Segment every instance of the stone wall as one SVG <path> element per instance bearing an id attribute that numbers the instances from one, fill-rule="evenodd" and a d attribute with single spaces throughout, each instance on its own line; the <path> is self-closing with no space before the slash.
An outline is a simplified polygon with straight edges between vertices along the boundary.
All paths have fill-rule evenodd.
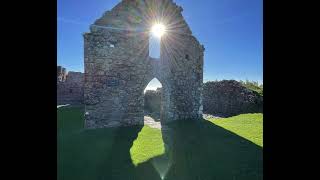
<path id="1" fill-rule="evenodd" d="M 61 66 L 57 66 L 57 81 L 60 82 L 64 82 L 66 79 L 66 74 L 67 76 L 66 72 L 66 68 L 64 68 Z"/>
<path id="2" fill-rule="evenodd" d="M 258 93 L 245 87 L 240 83 L 234 80 L 225 80 L 221 81 L 209 82 L 204 83 L 203 96 L 203 111 L 207 114 L 211 114 L 219 116 L 226 117 L 232 116 L 244 113 L 258 113 L 263 112 L 263 97 Z"/>
<path id="3" fill-rule="evenodd" d="M 72 72 L 72 71 L 65 74 L 65 78 L 58 78 L 57 83 L 57 105 L 69 104 L 76 105 L 83 104 L 84 98 L 83 85 L 84 87 L 84 74 L 80 72 Z"/>
<path id="4" fill-rule="evenodd" d="M 86 128 L 95 128 L 143 124 L 144 111 L 143 113 L 144 102 L 143 93 L 146 86 L 153 78 L 157 78 L 163 86 L 161 114 L 161 121 L 164 123 L 176 120 L 191 119 L 200 119 L 202 116 L 202 99 L 201 99 L 203 76 L 203 56 L 204 48 L 193 35 L 187 24 L 181 14 L 182 8 L 178 6 L 170 0 L 151 0 L 147 1 L 139 0 L 123 0 L 110 11 L 105 12 L 103 16 L 97 20 L 90 27 L 90 32 L 84 34 L 84 53 L 85 75 L 84 95 L 86 116 L 85 116 Z M 159 59 L 154 59 L 149 57 L 149 31 L 151 27 L 158 19 L 167 27 L 168 31 L 161 39 L 161 51 Z M 165 17 L 161 17 L 161 15 L 165 14 Z"/>
<path id="5" fill-rule="evenodd" d="M 145 113 L 156 113 L 160 114 L 161 108 L 161 89 L 163 88 L 158 88 L 156 91 L 152 90 L 147 90 L 144 95 L 144 109 Z"/>

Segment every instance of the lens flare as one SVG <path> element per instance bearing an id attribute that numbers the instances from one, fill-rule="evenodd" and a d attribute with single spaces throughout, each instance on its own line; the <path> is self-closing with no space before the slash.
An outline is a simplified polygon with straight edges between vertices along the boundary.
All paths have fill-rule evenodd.
<path id="1" fill-rule="evenodd" d="M 164 35 L 166 30 L 164 25 L 160 23 L 156 23 L 158 24 L 153 25 L 151 31 L 153 35 L 159 38 L 160 38 Z"/>

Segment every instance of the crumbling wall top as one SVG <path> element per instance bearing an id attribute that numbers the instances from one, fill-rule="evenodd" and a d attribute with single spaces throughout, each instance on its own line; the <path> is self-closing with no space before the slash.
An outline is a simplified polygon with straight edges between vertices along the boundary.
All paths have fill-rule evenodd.
<path id="1" fill-rule="evenodd" d="M 149 31 L 150 27 L 157 22 L 161 22 L 167 25 L 169 31 L 174 31 L 175 29 L 179 29 L 179 33 L 192 35 L 191 30 L 184 19 L 181 13 L 183 10 L 183 8 L 175 3 L 171 0 L 123 0 L 113 8 L 107 11 L 99 18 L 92 24 L 90 28 L 91 32 L 98 33 L 97 28 L 104 28 L 109 30 L 138 31 L 138 32 Z"/>
<path id="2" fill-rule="evenodd" d="M 78 83 L 83 83 L 84 74 L 81 72 L 77 72 L 69 71 L 67 75 L 66 82 L 71 83 L 69 82 Z"/>

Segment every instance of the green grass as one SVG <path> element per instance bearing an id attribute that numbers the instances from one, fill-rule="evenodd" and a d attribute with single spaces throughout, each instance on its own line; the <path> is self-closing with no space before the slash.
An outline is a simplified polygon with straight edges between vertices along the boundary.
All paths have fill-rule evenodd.
<path id="1" fill-rule="evenodd" d="M 82 107 L 64 107 L 57 110 L 58 116 L 57 122 L 58 124 L 58 180 L 159 180 L 163 179 L 170 180 L 209 180 L 213 179 L 224 180 L 255 180 L 262 179 L 262 114 L 248 114 L 219 120 L 186 121 L 175 122 L 160 130 L 145 126 L 139 126 L 116 128 L 110 128 L 90 130 L 84 130 L 83 111 Z"/>
<path id="2" fill-rule="evenodd" d="M 244 86 L 251 90 L 255 91 L 261 95 L 262 97 L 263 95 L 263 88 L 258 86 L 251 83 L 248 84 L 242 83 Z"/>
<path id="3" fill-rule="evenodd" d="M 214 119 L 210 119 L 210 121 L 217 125 L 226 129 L 262 147 L 263 145 L 263 116 L 260 112 L 255 114 L 243 114 L 236 116 L 228 118 Z"/>
<path id="4" fill-rule="evenodd" d="M 140 131 L 136 140 L 134 140 L 133 145 L 130 150 L 130 154 L 133 164 L 137 166 L 139 164 L 148 160 L 152 157 L 155 157 L 161 155 L 165 153 L 164 143 L 162 139 L 162 135 L 160 130 L 146 126 L 144 126 L 141 131 Z"/>

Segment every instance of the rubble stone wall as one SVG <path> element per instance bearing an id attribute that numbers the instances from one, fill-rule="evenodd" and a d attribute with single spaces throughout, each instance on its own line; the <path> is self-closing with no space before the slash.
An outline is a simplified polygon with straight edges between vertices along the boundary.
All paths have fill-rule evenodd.
<path id="1" fill-rule="evenodd" d="M 204 48 L 193 35 L 187 24 L 181 14 L 182 8 L 174 3 L 170 0 L 151 0 L 147 1 L 139 0 L 123 0 L 110 11 L 108 11 L 92 25 L 90 27 L 90 32 L 84 34 L 84 53 L 85 75 L 84 93 L 85 111 L 85 122 L 87 128 L 97 128 L 119 126 L 125 126 L 143 124 L 144 90 L 147 85 L 153 78 L 157 78 L 161 82 L 163 89 L 162 95 L 161 120 L 163 124 L 174 120 L 195 119 L 201 119 L 202 113 L 203 56 Z M 167 33 L 161 38 L 161 51 L 159 59 L 154 59 L 149 57 L 149 30 L 151 26 L 156 20 L 160 20 L 167 28 Z M 166 13 L 165 17 L 158 16 Z"/>
<path id="2" fill-rule="evenodd" d="M 234 80 L 222 80 L 224 81 L 208 82 L 204 83 L 203 97 L 203 101 L 204 113 L 209 114 L 226 117 L 237 115 L 245 113 L 263 113 L 263 97 L 259 93 L 244 87 L 241 83 Z"/>
<path id="3" fill-rule="evenodd" d="M 84 85 L 84 74 L 80 72 L 68 72 L 65 76 L 64 80 L 63 81 L 58 78 L 57 85 L 57 105 L 69 104 L 74 105 L 79 105 L 84 103 L 84 93 L 83 89 Z"/>

